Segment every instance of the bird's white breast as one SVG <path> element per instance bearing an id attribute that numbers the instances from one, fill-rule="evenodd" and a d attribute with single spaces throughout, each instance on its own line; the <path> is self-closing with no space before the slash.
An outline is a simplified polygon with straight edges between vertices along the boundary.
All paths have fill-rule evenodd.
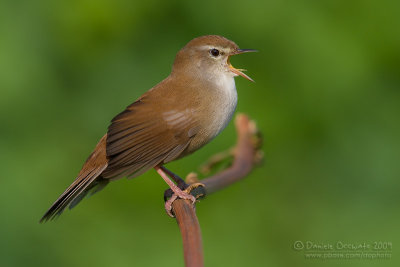
<path id="1" fill-rule="evenodd" d="M 230 75 L 220 75 L 219 78 L 214 80 L 216 86 L 214 94 L 215 99 L 213 101 L 212 115 L 213 114 L 210 126 L 210 133 L 213 138 L 220 133 L 227 125 L 231 119 L 235 110 L 237 103 L 237 93 L 234 78 Z"/>

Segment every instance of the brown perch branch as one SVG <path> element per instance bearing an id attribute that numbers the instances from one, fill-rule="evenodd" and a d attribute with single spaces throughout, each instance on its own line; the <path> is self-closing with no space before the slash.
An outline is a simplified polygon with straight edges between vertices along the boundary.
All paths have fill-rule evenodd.
<path id="1" fill-rule="evenodd" d="M 235 120 L 236 129 L 238 133 L 238 138 L 236 146 L 234 150 L 234 160 L 232 165 L 228 168 L 220 172 L 201 181 L 204 185 L 207 194 L 213 193 L 224 188 L 237 181 L 245 177 L 253 168 L 259 155 L 258 149 L 260 145 L 256 135 L 257 130 L 254 122 L 250 121 L 248 117 L 243 114 L 238 114 Z M 184 252 L 185 266 L 190 267 L 201 267 L 204 265 L 200 226 L 194 209 L 189 200 L 176 199 L 172 204 L 173 210 L 182 235 Z M 190 184 L 199 181 L 189 175 L 186 180 Z"/>

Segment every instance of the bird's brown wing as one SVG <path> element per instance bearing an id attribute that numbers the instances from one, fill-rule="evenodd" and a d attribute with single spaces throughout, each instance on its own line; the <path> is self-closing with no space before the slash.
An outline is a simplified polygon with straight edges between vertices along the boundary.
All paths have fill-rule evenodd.
<path id="1" fill-rule="evenodd" d="M 126 176 L 129 178 L 135 177 L 143 173 L 159 164 L 165 163 L 175 159 L 185 150 L 190 143 L 193 136 L 197 133 L 196 122 L 192 115 L 193 109 L 177 110 L 178 103 L 174 103 L 174 99 L 166 97 L 161 94 L 154 95 L 150 90 L 148 95 L 146 94 L 127 108 L 113 119 L 107 134 L 107 145 L 106 149 L 109 162 L 107 168 L 102 172 L 102 177 L 106 178 L 117 179 Z"/>

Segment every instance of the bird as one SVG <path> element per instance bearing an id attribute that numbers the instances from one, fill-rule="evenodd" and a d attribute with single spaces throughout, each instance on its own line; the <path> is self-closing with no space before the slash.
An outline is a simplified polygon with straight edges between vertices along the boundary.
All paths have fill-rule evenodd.
<path id="1" fill-rule="evenodd" d="M 253 81 L 250 77 L 243 73 L 244 69 L 235 69 L 230 62 L 230 56 L 250 52 L 257 52 L 253 49 L 240 49 L 236 43 L 224 37 L 217 35 L 206 35 L 191 39 L 176 55 L 170 75 L 146 92 L 124 110 L 112 119 L 106 134 L 99 141 L 85 162 L 74 182 L 63 192 L 42 217 L 40 223 L 56 218 L 69 206 L 70 209 L 76 206 L 85 196 L 93 194 L 103 189 L 110 182 L 124 177 L 134 178 L 154 168 L 159 175 L 165 180 L 172 190 L 175 198 L 189 199 L 193 203 L 197 200 L 170 180 L 169 176 L 176 181 L 176 175 L 163 165 L 191 154 L 208 143 L 224 129 L 231 119 L 236 108 L 238 98 L 234 77 L 241 76 L 248 80 Z M 173 217 L 171 202 L 166 201 L 165 208 L 168 214 Z"/>

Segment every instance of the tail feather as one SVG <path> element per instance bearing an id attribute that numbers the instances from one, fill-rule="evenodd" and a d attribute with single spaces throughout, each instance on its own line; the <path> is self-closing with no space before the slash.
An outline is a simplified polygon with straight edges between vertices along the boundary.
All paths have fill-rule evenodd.
<path id="1" fill-rule="evenodd" d="M 107 167 L 103 166 L 104 167 L 94 170 L 87 175 L 78 177 L 75 182 L 68 187 L 65 191 L 53 204 L 50 208 L 41 219 L 40 222 L 45 222 L 53 219 L 59 216 L 69 204 L 71 209 L 78 204 L 86 195 L 90 190 L 94 188 L 97 184 L 102 182 L 97 182 L 94 180 L 98 179 L 103 180 L 99 175 L 100 175 L 102 171 Z M 108 181 L 104 179 L 106 185 Z"/>
<path id="2" fill-rule="evenodd" d="M 93 153 L 89 156 L 76 179 L 64 192 L 53 204 L 40 220 L 41 223 L 53 219 L 61 214 L 68 205 L 72 208 L 78 204 L 87 194 L 90 190 L 94 193 L 102 189 L 108 184 L 108 180 L 103 179 L 101 176 L 102 172 L 107 168 L 108 164 L 106 154 L 106 141 L 107 135 L 104 135 L 97 145 Z"/>
<path id="3" fill-rule="evenodd" d="M 109 180 L 108 179 L 104 179 L 100 177 L 101 178 L 97 179 L 91 183 L 88 187 L 73 200 L 71 202 L 69 206 L 69 209 L 71 209 L 75 207 L 79 202 L 87 196 L 91 196 L 100 191 L 109 183 Z"/>

